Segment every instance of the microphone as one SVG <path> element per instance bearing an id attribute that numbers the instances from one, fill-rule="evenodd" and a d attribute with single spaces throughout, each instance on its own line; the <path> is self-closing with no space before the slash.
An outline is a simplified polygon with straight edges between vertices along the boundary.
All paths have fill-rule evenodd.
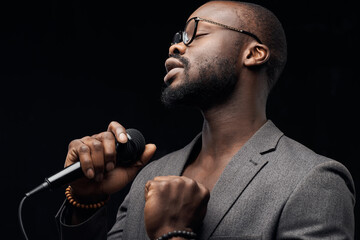
<path id="1" fill-rule="evenodd" d="M 134 129 L 127 129 L 126 132 L 127 132 L 128 142 L 124 144 L 118 143 L 115 139 L 116 143 L 116 166 L 129 166 L 139 159 L 144 151 L 145 147 L 145 140 L 142 134 L 138 130 Z M 33 194 L 37 193 L 46 189 L 55 189 L 66 184 L 71 182 L 79 178 L 84 176 L 81 167 L 80 162 L 77 162 L 71 165 L 70 165 L 59 172 L 45 179 L 45 180 L 42 184 L 25 194 L 27 198 L 28 197 Z"/>

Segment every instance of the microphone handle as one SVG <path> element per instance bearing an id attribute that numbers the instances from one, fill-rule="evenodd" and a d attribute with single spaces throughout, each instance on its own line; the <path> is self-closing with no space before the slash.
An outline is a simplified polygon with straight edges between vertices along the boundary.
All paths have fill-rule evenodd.
<path id="1" fill-rule="evenodd" d="M 45 183 L 46 181 L 49 185 L 51 189 L 55 189 L 64 185 L 68 183 L 84 176 L 80 163 L 81 162 L 77 162 L 73 164 L 68 166 L 61 171 L 47 178 L 45 178 Z"/>
<path id="2" fill-rule="evenodd" d="M 40 192 L 49 188 L 51 189 L 55 189 L 64 185 L 65 184 L 70 182 L 83 176 L 84 175 L 81 168 L 80 162 L 77 162 L 65 168 L 61 171 L 47 178 L 45 178 L 45 181 L 37 187 L 25 194 L 28 197 L 36 193 Z"/>

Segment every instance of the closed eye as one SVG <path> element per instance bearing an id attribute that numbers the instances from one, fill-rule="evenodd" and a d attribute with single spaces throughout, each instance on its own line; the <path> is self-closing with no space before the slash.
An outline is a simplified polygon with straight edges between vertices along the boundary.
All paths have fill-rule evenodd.
<path id="1" fill-rule="evenodd" d="M 194 40 L 195 40 L 204 36 L 208 35 L 210 33 L 197 33 L 194 38 Z"/>

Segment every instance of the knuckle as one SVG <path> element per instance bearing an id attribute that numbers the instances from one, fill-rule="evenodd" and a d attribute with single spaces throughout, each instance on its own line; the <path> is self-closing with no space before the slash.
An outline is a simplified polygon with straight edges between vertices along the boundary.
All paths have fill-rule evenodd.
<path id="1" fill-rule="evenodd" d="M 209 200 L 210 196 L 210 190 L 208 188 L 204 187 L 200 188 L 201 193 L 203 197 L 206 201 Z"/>
<path id="2" fill-rule="evenodd" d="M 145 185 L 146 186 L 152 185 L 151 184 L 152 180 L 148 180 Z"/>
<path id="3" fill-rule="evenodd" d="M 84 144 L 83 144 L 79 147 L 79 151 L 78 149 L 79 153 L 88 153 L 90 151 L 88 146 Z"/>
<path id="4" fill-rule="evenodd" d="M 86 136 L 82 138 L 78 141 L 85 142 L 86 142 L 90 140 L 92 138 L 90 136 Z"/>
<path id="5" fill-rule="evenodd" d="M 192 188 L 198 187 L 196 186 L 198 185 L 196 181 L 190 178 L 188 178 L 182 177 L 182 180 L 187 183 L 185 184 L 187 185 Z"/>
<path id="6" fill-rule="evenodd" d="M 153 183 L 153 180 L 148 180 L 145 186 L 149 188 Z"/>
<path id="7" fill-rule="evenodd" d="M 204 195 L 210 197 L 210 190 L 209 189 L 204 187 L 203 190 L 204 188 Z"/>
<path id="8" fill-rule="evenodd" d="M 156 176 L 153 180 L 150 181 L 160 181 L 161 177 L 160 176 Z"/>
<path id="9" fill-rule="evenodd" d="M 190 185 L 194 185 L 197 186 L 197 182 L 193 179 L 189 178 L 187 180 Z"/>
<path id="10" fill-rule="evenodd" d="M 114 140 L 114 136 L 112 132 L 103 132 L 101 136 L 102 136 L 103 139 L 108 140 Z"/>
<path id="11" fill-rule="evenodd" d="M 169 183 L 166 181 L 156 181 L 155 179 L 150 181 L 149 180 L 148 184 L 152 189 L 156 189 L 157 192 L 162 192 L 166 191 L 166 190 L 168 187 Z"/>
<path id="12" fill-rule="evenodd" d="M 158 182 L 154 183 L 155 186 L 153 187 L 156 187 L 159 191 L 164 192 L 166 192 L 169 187 L 169 183 L 165 181 L 160 181 L 162 182 Z"/>
<path id="13" fill-rule="evenodd" d="M 117 124 L 117 122 L 115 121 L 111 121 L 109 125 L 114 126 L 112 125 Z"/>
<path id="14" fill-rule="evenodd" d="M 197 192 L 200 191 L 199 185 L 198 185 L 196 181 L 193 180 L 189 182 L 189 190 L 190 188 L 193 192 Z"/>
<path id="15" fill-rule="evenodd" d="M 111 121 L 108 126 L 108 128 L 114 128 L 117 127 L 115 126 L 119 124 L 115 121 Z"/>
<path id="16" fill-rule="evenodd" d="M 102 143 L 101 142 L 96 140 L 95 142 L 95 140 L 91 143 L 93 148 L 95 151 L 101 151 L 102 149 Z"/>
<path id="17" fill-rule="evenodd" d="M 165 184 L 162 182 L 161 182 L 154 180 L 149 180 L 146 185 L 148 189 L 151 189 L 156 191 L 157 192 L 162 192 Z"/>
<path id="18" fill-rule="evenodd" d="M 172 182 L 178 185 L 183 185 L 184 184 L 184 180 L 183 179 L 179 177 L 180 178 L 174 178 Z"/>
<path id="19" fill-rule="evenodd" d="M 79 144 L 80 140 L 79 142 L 79 139 L 74 139 L 76 140 L 73 140 L 69 143 L 68 148 L 69 150 L 75 148 L 75 146 Z"/>

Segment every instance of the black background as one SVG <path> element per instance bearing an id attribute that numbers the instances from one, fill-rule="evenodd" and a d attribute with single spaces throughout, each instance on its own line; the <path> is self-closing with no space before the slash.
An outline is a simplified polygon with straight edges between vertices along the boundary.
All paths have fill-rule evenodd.
<path id="1" fill-rule="evenodd" d="M 117 120 L 126 126 L 139 129 L 149 142 L 157 143 L 157 157 L 184 146 L 201 130 L 202 116 L 197 110 L 189 109 L 165 110 L 159 100 L 163 79 L 165 72 L 164 63 L 173 34 L 182 28 L 188 16 L 205 1 L 132 1 L 49 1 L 14 1 L 0 6 L 1 29 L 0 46 L 0 92 L 1 122 L 0 126 L 2 205 L 1 225 L 3 236 L 8 236 L 12 239 L 22 239 L 17 218 L 17 207 L 25 193 L 41 183 L 44 178 L 62 169 L 69 142 L 74 139 L 104 131 L 110 121 Z M 357 186 L 359 182 L 358 152 L 359 142 L 359 99 L 358 69 L 359 59 L 359 18 L 355 1 L 255 1 L 269 7 L 280 18 L 287 34 L 289 55 L 286 70 L 271 95 L 268 104 L 268 116 L 286 134 L 321 154 L 338 160 L 349 169 Z M 25 202 L 23 213 L 24 224 L 30 239 L 57 239 L 54 215 L 65 197 L 62 189 L 33 196 Z M 111 198 L 110 206 L 115 209 L 124 194 L 120 193 Z"/>

